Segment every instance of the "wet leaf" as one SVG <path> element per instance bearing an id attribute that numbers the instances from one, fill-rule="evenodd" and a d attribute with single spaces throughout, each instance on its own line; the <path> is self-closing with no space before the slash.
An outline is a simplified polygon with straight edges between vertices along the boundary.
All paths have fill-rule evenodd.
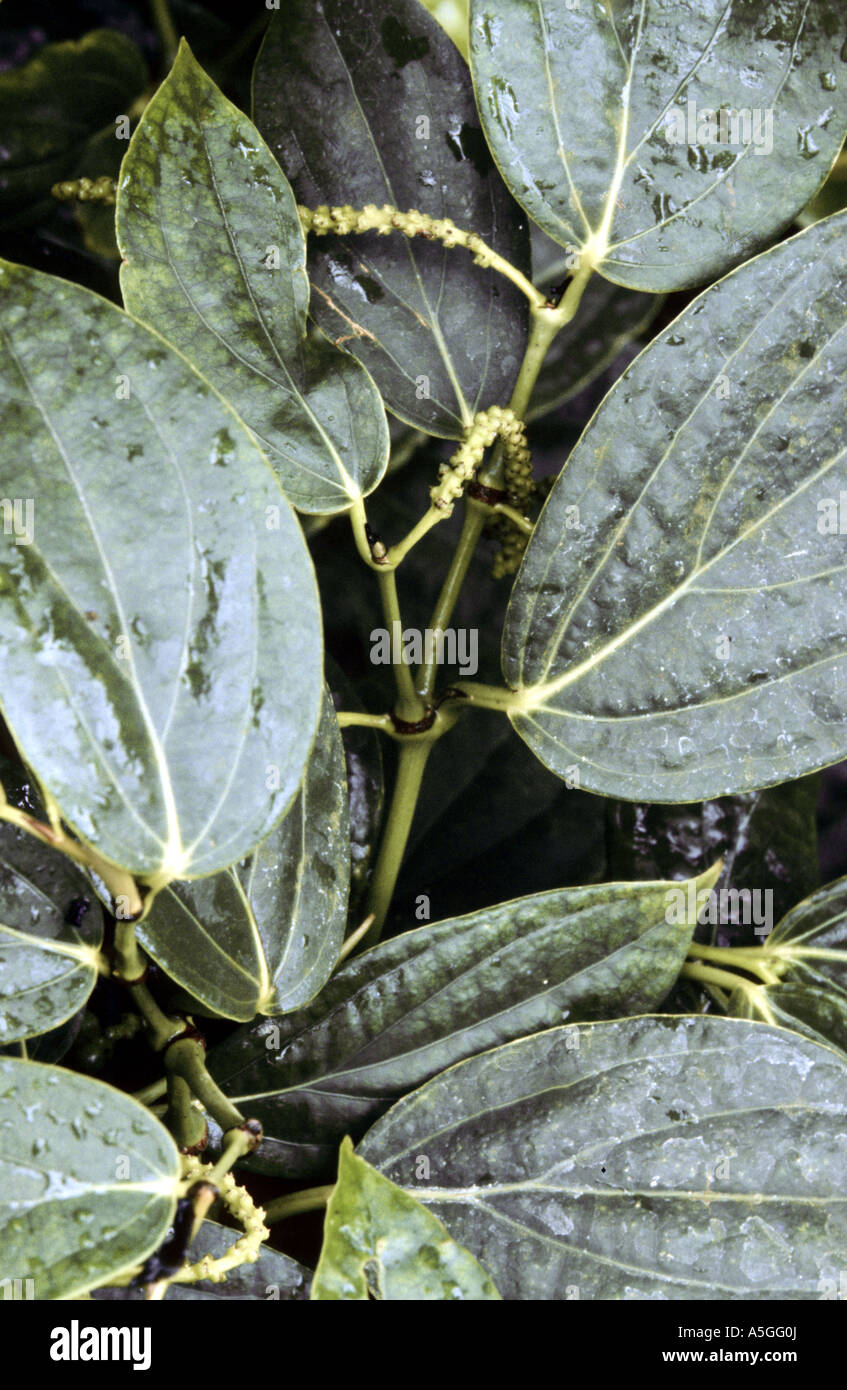
<path id="1" fill-rule="evenodd" d="M 343 750 L 337 721 L 329 696 L 325 694 L 320 725 L 302 786 L 289 812 L 247 860 L 213 877 L 175 884 L 157 896 L 147 918 L 136 928 L 139 941 L 159 965 L 211 1012 L 239 1021 L 283 1013 L 307 1002 L 323 987 L 337 961 L 346 923 L 350 867 L 349 824 Z"/>
<path id="2" fill-rule="evenodd" d="M 345 1138 L 340 1151 L 338 1181 L 327 1207 L 324 1241 L 312 1288 L 312 1301 L 376 1300 L 399 1301 L 498 1300 L 500 1295 L 475 1258 L 452 1239 L 441 1222 L 409 1194 L 394 1185 L 353 1152 L 350 1140 Z"/>
<path id="3" fill-rule="evenodd" d="M 761 247 L 787 225 L 823 183 L 847 130 L 847 73 L 842 14 L 838 0 L 786 0 L 777 7 L 709 0 L 683 9 L 671 3 L 569 5 L 548 0 L 472 0 L 470 58 L 484 131 L 508 187 L 534 220 L 559 243 L 585 252 L 608 280 L 655 292 L 700 284 Z"/>
<path id="4" fill-rule="evenodd" d="M 655 1008 L 671 989 L 685 958 L 694 926 L 667 922 L 668 883 L 601 884 L 538 895 L 409 931 L 345 962 L 311 1006 L 272 1025 L 261 1023 L 239 1031 L 209 1053 L 209 1069 L 232 1100 L 262 1122 L 266 1138 L 253 1166 L 292 1177 L 324 1172 L 345 1132 L 357 1137 L 393 1100 L 455 1062 L 492 1045 L 575 1018 L 594 1018 Z M 713 885 L 715 871 L 697 880 L 698 888 Z"/>
<path id="5" fill-rule="evenodd" d="M 68 823 L 110 860 L 156 883 L 209 874 L 245 856 L 272 828 L 295 796 L 315 732 L 321 695 L 321 624 L 312 567 L 295 517 L 249 432 L 213 389 L 162 339 L 101 298 L 71 283 L 3 262 L 0 266 L 2 382 L 0 386 L 0 425 L 7 444 L 0 494 L 20 504 L 0 563 L 0 642 L 3 713 L 23 756 L 54 797 Z"/>
<path id="6" fill-rule="evenodd" d="M 816 810 L 820 779 L 816 775 L 736 797 L 681 806 L 649 805 L 626 802 L 605 803 L 609 808 L 610 876 L 625 879 L 689 877 L 721 858 L 724 866 L 715 889 L 763 890 L 771 893 L 772 921 L 777 921 L 818 885 Z M 750 924 L 728 922 L 712 929 L 711 938 L 718 944 L 756 944 L 760 941 Z M 710 939 L 705 929 L 702 940 Z"/>
<path id="7" fill-rule="evenodd" d="M 846 1264 L 847 1236 L 843 1175 L 847 1152 L 847 1062 L 835 1052 L 784 1030 L 729 1018 L 649 1016 L 551 1030 L 492 1050 L 452 1068 L 394 1106 L 366 1136 L 359 1154 L 425 1203 L 488 1269 L 506 1300 L 615 1299 L 714 1300 L 815 1299 Z"/>
<path id="8" fill-rule="evenodd" d="M 322 340 L 307 336 L 308 287 L 305 240 L 291 189 L 254 125 L 224 97 L 197 63 L 183 40 L 172 71 L 144 112 L 121 170 L 116 229 L 122 253 L 121 285 L 127 310 L 165 335 L 220 390 L 254 432 L 273 465 L 292 504 L 304 511 L 322 513 L 345 510 L 377 485 L 388 463 L 388 433 L 383 406 L 373 381 L 357 363 Z"/>
<path id="9" fill-rule="evenodd" d="M 5 823 L 0 826 L 0 1043 L 5 1044 L 46 1032 L 71 1018 L 83 1007 L 97 981 L 99 949 L 103 938 L 103 912 L 84 874 L 65 856 L 46 847 L 25 832 Z"/>
<path id="10" fill-rule="evenodd" d="M 452 219 L 458 227 L 473 230 L 510 261 L 528 272 L 527 222 L 501 183 L 482 134 L 467 66 L 449 38 L 416 0 L 358 0 L 354 11 L 345 0 L 288 0 L 284 12 L 273 15 L 255 68 L 254 119 L 291 182 L 301 205 L 386 205 Z M 528 312 L 524 295 L 499 274 L 478 268 L 467 251 L 424 239 L 372 233 L 345 238 L 309 237 L 309 272 L 313 285 L 312 312 L 328 336 L 341 343 L 371 371 L 388 406 L 405 420 L 433 434 L 456 438 L 475 411 L 509 401 L 526 343 Z"/>
<path id="11" fill-rule="evenodd" d="M 169 1133 L 147 1109 L 116 1089 L 62 1068 L 0 1057 L 0 1129 L 4 1136 L 0 1161 L 0 1279 L 33 1280 L 32 1295 L 36 1300 L 69 1299 L 136 1266 L 160 1244 L 173 1218 L 179 1181 L 179 1156 Z"/>
<path id="12" fill-rule="evenodd" d="M 843 670 L 847 655 L 843 600 L 844 542 L 831 518 L 847 481 L 844 444 L 845 308 L 847 296 L 846 214 L 817 224 L 737 270 L 701 295 L 641 354 L 608 394 L 560 473 L 537 523 L 512 593 L 503 643 L 505 680 L 517 690 L 510 713 L 515 727 L 541 759 L 561 776 L 576 774 L 583 789 L 639 801 L 684 802 L 737 794 L 800 776 L 845 756 L 847 739 Z"/>

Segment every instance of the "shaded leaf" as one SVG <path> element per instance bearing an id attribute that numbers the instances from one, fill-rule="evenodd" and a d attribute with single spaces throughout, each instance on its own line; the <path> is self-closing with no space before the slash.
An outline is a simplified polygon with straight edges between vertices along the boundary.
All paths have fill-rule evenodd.
<path id="1" fill-rule="evenodd" d="M 295 796 L 317 724 L 321 691 L 321 629 L 314 574 L 295 518 L 252 438 L 222 399 L 160 338 L 108 303 L 76 285 L 2 262 L 0 292 L 3 325 L 0 423 L 8 446 L 0 493 L 19 500 L 22 525 L 6 538 L 0 570 L 0 649 L 4 671 L 3 712 L 21 752 L 75 830 L 109 859 L 156 883 L 213 872 L 243 857 L 274 825 Z"/>
<path id="2" fill-rule="evenodd" d="M 764 890 L 772 893 L 772 920 L 778 920 L 818 885 L 816 811 L 820 778 L 813 776 L 735 797 L 681 806 L 648 805 L 625 802 L 606 803 L 609 808 L 610 876 L 626 879 L 689 877 L 721 858 L 724 866 L 715 889 Z M 760 940 L 749 925 L 727 922 L 702 936 L 719 944 L 757 944 Z"/>
<path id="3" fill-rule="evenodd" d="M 472 0 L 470 58 L 485 133 L 508 187 L 537 223 L 560 244 L 583 250 L 608 280 L 646 290 L 669 290 L 702 283 L 760 247 L 788 224 L 824 181 L 847 129 L 847 76 L 842 17 L 838 0 L 787 0 L 777 8 L 712 0 L 682 10 L 670 1 L 572 6 L 540 0 Z"/>
<path id="4" fill-rule="evenodd" d="M 847 640 L 843 602 L 844 542 L 827 520 L 847 482 L 844 441 L 844 376 L 847 371 L 845 214 L 814 226 L 744 266 L 702 294 L 643 352 L 613 387 L 569 458 L 541 513 L 514 588 L 504 635 L 504 673 L 516 692 L 510 713 L 516 728 L 543 761 L 562 777 L 575 767 L 584 789 L 634 800 L 682 802 L 735 794 L 801 776 L 843 756 L 847 748 L 847 712 L 843 695 Z"/>
<path id="5" fill-rule="evenodd" d="M 4 133 L 0 149 L 0 227 L 14 227 L 28 224 L 54 206 L 49 193 L 53 183 L 82 173 L 94 178 L 110 169 L 81 168 L 89 152 L 89 141 L 107 127 L 116 143 L 116 118 L 127 113 L 135 98 L 141 94 L 147 81 L 146 65 L 137 47 L 124 35 L 111 29 L 96 29 L 78 40 L 44 45 L 24 66 L 0 73 L 0 128 Z"/>
<path id="6" fill-rule="evenodd" d="M 430 916 L 454 915 L 495 904 L 508 898 L 605 878 L 664 878 L 666 874 L 605 873 L 604 800 L 566 786 L 539 762 L 498 713 L 481 710 L 463 716 L 468 737 L 459 733 L 438 743 L 431 754 L 406 864 L 398 884 L 397 912 L 426 892 L 430 900 Z"/>
<path id="7" fill-rule="evenodd" d="M 840 879 L 823 887 L 798 905 L 780 921 L 763 945 L 764 960 L 785 974 L 779 983 L 765 986 L 746 983 L 731 995 L 729 1007 L 734 1016 L 765 1018 L 847 1051 L 847 879 Z"/>
<path id="8" fill-rule="evenodd" d="M 345 1132 L 358 1136 L 396 1098 L 457 1061 L 492 1045 L 575 1018 L 595 1018 L 656 1007 L 672 987 L 685 958 L 694 926 L 667 922 L 668 883 L 592 885 L 521 899 L 463 917 L 429 925 L 388 940 L 345 963 L 311 1006 L 272 1025 L 261 1023 L 239 1031 L 209 1053 L 211 1073 L 234 1102 L 262 1121 L 266 1139 L 252 1166 L 294 1177 L 324 1171 Z M 714 871 L 696 882 L 704 888 L 714 883 Z"/>
<path id="9" fill-rule="evenodd" d="M 500 1298 L 493 1284 L 474 1257 L 451 1238 L 442 1223 L 410 1195 L 394 1185 L 354 1153 L 349 1138 L 341 1144 L 337 1184 L 328 1203 L 323 1247 L 312 1287 L 312 1301 L 367 1300 L 407 1301 L 494 1300 Z"/>
<path id="10" fill-rule="evenodd" d="M 818 1299 L 825 1280 L 837 1279 L 847 1256 L 847 1219 L 843 1179 L 847 1150 L 847 1064 L 839 1054 L 789 1032 L 746 1021 L 700 1017 L 645 1017 L 554 1029 L 487 1052 L 449 1070 L 400 1102 L 372 1128 L 359 1154 L 425 1203 L 485 1265 L 506 1299 Z"/>
<path id="11" fill-rule="evenodd" d="M 321 339 L 307 336 L 308 287 L 305 240 L 291 189 L 256 128 L 220 91 L 197 63 L 184 40 L 170 74 L 146 108 L 122 166 L 117 211 L 117 234 L 122 253 L 121 286 L 127 310 L 165 335 L 223 393 L 257 437 L 279 475 L 289 501 L 302 510 L 321 513 L 345 510 L 375 487 L 386 470 L 389 444 L 385 413 L 375 384 L 356 362 Z"/>
<path id="12" fill-rule="evenodd" d="M 480 129 L 468 69 L 452 42 L 416 0 L 359 0 L 353 12 L 345 0 L 288 0 L 284 12 L 273 15 L 255 67 L 254 118 L 291 182 L 299 202 L 308 206 L 386 204 L 453 220 L 458 227 L 473 230 L 511 262 L 528 271 L 527 224 L 498 177 Z M 425 239 L 373 233 L 345 238 L 310 237 L 309 272 L 314 288 L 311 310 L 327 335 L 340 342 L 371 371 L 388 406 L 402 418 L 427 432 L 456 438 L 476 411 L 509 401 L 526 343 L 528 313 L 523 294 L 497 273 L 476 267 L 468 252 Z"/>
<path id="13" fill-rule="evenodd" d="M 149 1111 L 115 1088 L 61 1068 L 0 1057 L 0 1129 L 4 1135 L 0 1163 L 0 1278 L 32 1279 L 35 1300 L 68 1299 L 137 1265 L 159 1245 L 173 1218 L 179 1181 L 179 1156 L 169 1133 Z"/>
<path id="14" fill-rule="evenodd" d="M 180 882 L 158 894 L 146 919 L 137 926 L 138 940 L 159 965 L 210 1011 L 238 1021 L 249 1021 L 259 1014 L 279 1014 L 303 1004 L 319 992 L 337 962 L 346 923 L 350 868 L 349 824 L 343 752 L 337 720 L 329 695 L 325 695 L 317 737 L 301 788 L 290 810 L 248 859 L 218 875 L 191 882 Z"/>
<path id="15" fill-rule="evenodd" d="M 85 875 L 64 855 L 50 849 L 25 832 L 5 823 L 0 826 L 0 1043 L 5 1044 L 45 1032 L 71 1018 L 83 1007 L 97 981 L 99 949 L 103 938 L 103 914 Z"/>

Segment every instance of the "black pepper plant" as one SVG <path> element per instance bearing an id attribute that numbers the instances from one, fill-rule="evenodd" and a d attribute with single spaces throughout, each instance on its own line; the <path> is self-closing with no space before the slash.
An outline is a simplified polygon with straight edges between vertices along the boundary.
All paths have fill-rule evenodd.
<path id="1" fill-rule="evenodd" d="M 109 29 L 46 46 L 0 79 L 3 230 L 61 215 L 95 261 L 119 254 L 121 307 L 83 283 L 6 259 L 0 265 L 2 477 L 0 700 L 8 734 L 0 817 L 0 1271 L 5 1297 L 217 1297 L 305 1299 L 817 1299 L 843 1296 L 847 1247 L 847 879 L 818 886 L 813 818 L 820 770 L 847 757 L 847 226 L 839 152 L 847 129 L 847 21 L 838 0 L 479 0 L 452 39 L 416 0 L 283 0 L 259 13 L 251 116 L 230 101 L 157 4 L 168 72 L 153 86 L 131 40 Z M 286 1254 L 286 1216 L 327 1208 L 315 1269 Z"/>

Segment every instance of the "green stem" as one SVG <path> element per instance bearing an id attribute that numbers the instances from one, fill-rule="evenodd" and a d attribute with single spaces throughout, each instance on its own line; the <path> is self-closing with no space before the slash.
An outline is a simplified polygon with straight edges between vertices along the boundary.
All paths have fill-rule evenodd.
<path id="1" fill-rule="evenodd" d="M 507 687 L 492 686 L 474 682 L 458 682 L 453 688 L 462 695 L 462 706 L 468 705 L 507 713 L 517 707 L 518 699 L 515 692 Z"/>
<path id="2" fill-rule="evenodd" d="M 714 947 L 692 942 L 687 955 L 718 965 L 725 965 L 732 969 L 742 969 L 759 977 L 765 984 L 773 985 L 778 983 L 786 966 L 781 963 L 775 966 L 766 961 L 761 947 L 750 948 L 738 947 Z"/>
<path id="3" fill-rule="evenodd" d="M 442 508 L 431 506 L 424 515 L 408 533 L 404 539 L 389 548 L 388 559 L 392 566 L 398 565 L 415 545 L 436 525 L 447 518 L 448 513 Z"/>
<path id="4" fill-rule="evenodd" d="M 132 1098 L 142 1105 L 151 1105 L 161 1098 L 167 1092 L 167 1079 L 163 1078 L 136 1092 L 132 1093 Z"/>
<path id="5" fill-rule="evenodd" d="M 368 907 L 375 919 L 364 940 L 365 947 L 379 941 L 403 857 L 432 740 L 400 742 L 397 779 L 370 890 Z M 509 406 L 522 420 L 546 354 L 557 333 L 574 317 L 593 268 L 587 265 L 576 273 L 559 307 L 540 304 L 537 292 L 531 310 L 531 330 L 527 348 Z M 446 630 L 491 509 L 468 497 L 461 534 L 429 624 L 429 631 Z M 432 701 L 437 673 L 436 660 L 423 663 L 411 688 L 414 695 L 416 686 L 424 711 Z M 386 620 L 400 616 L 393 573 L 379 574 Z M 480 481 L 487 486 L 502 486 L 502 449 L 496 450 L 488 472 L 480 470 Z M 373 558 L 364 530 L 364 508 L 358 518 L 352 518 L 359 548 L 367 547 L 369 559 Z M 511 692 L 495 691 L 493 708 L 508 709 Z M 423 714 L 403 715 L 398 703 L 398 716 L 413 722 Z M 402 697 L 408 708 L 414 708 L 404 683 Z M 494 692 L 494 687 L 477 687 L 482 692 Z M 399 670 L 395 668 L 400 690 Z M 433 732 L 436 738 L 443 728 Z"/>
<path id="6" fill-rule="evenodd" d="M 389 715 L 385 714 L 381 715 L 362 713 L 355 711 L 337 711 L 337 718 L 340 728 L 359 726 L 374 728 L 389 732 L 393 731 L 393 725 Z"/>
<path id="7" fill-rule="evenodd" d="M 211 1078 L 205 1064 L 204 1046 L 195 1038 L 189 1037 L 174 1041 L 165 1053 L 165 1065 L 169 1074 L 174 1073 L 182 1078 L 206 1110 L 225 1131 L 244 1125 L 244 1118 Z"/>
<path id="8" fill-rule="evenodd" d="M 453 610 L 464 582 L 478 542 L 487 520 L 487 509 L 472 499 L 467 499 L 462 530 L 447 574 L 429 624 L 429 631 L 444 631 L 449 625 Z M 418 691 L 425 702 L 431 702 L 438 670 L 437 662 L 434 657 L 430 662 L 422 664 L 418 671 L 416 683 Z"/>
<path id="9" fill-rule="evenodd" d="M 132 876 L 101 856 L 94 847 L 72 839 L 56 821 L 55 813 L 51 815 L 51 824 L 43 822 L 8 803 L 2 786 L 0 786 L 0 821 L 5 821 L 25 831 L 43 843 L 60 851 L 76 863 L 94 871 L 104 882 L 114 900 L 121 903 L 127 918 L 134 920 L 141 916 L 144 905 L 138 886 Z"/>
<path id="10" fill-rule="evenodd" d="M 179 46 L 179 38 L 171 16 L 167 0 L 151 0 L 151 9 L 155 26 L 158 34 L 167 66 L 170 69 Z"/>
<path id="11" fill-rule="evenodd" d="M 730 992 L 740 990 L 746 997 L 753 1010 L 767 1023 L 777 1027 L 777 1021 L 769 1005 L 765 988 L 762 984 L 756 984 L 740 976 L 710 966 L 688 962 L 681 968 L 680 977 L 700 981 L 708 988 L 713 987 Z"/>
<path id="12" fill-rule="evenodd" d="M 368 910 L 375 919 L 362 941 L 366 948 L 379 940 L 389 907 L 407 843 L 424 771 L 434 740 L 410 738 L 399 743 L 397 774 L 387 821 L 387 826 L 379 851 L 369 894 Z"/>
<path id="13" fill-rule="evenodd" d="M 173 1135 L 178 1147 L 186 1151 L 194 1149 L 204 1140 L 207 1132 L 206 1122 L 202 1114 L 192 1105 L 192 1093 L 184 1079 L 175 1072 L 170 1072 L 167 1081 L 168 1105 L 163 1121 Z"/>
<path id="14" fill-rule="evenodd" d="M 531 534 L 534 528 L 532 522 L 514 508 L 504 503 L 495 503 L 492 509 L 496 514 L 502 515 L 511 521 L 513 525 L 527 535 Z"/>
<path id="15" fill-rule="evenodd" d="M 150 1035 L 149 1041 L 155 1052 L 164 1049 L 170 1040 L 178 1035 L 185 1027 L 185 1020 L 170 1017 L 161 1010 L 145 984 L 138 983 L 129 985 L 129 992 L 135 1006 L 147 1025 Z"/>
<path id="16" fill-rule="evenodd" d="M 339 952 L 334 969 L 338 969 L 350 953 L 354 950 L 367 934 L 373 922 L 373 914 L 365 918 L 361 924 L 345 939 Z"/>
<path id="17" fill-rule="evenodd" d="M 398 662 L 394 663 L 393 667 L 398 696 L 396 710 L 397 717 L 407 723 L 415 723 L 423 719 L 426 712 L 426 706 L 416 692 L 411 670 L 404 660 L 402 650 Z M 378 572 L 378 579 L 386 625 L 390 634 L 394 632 L 393 623 L 398 622 L 402 632 L 402 624 L 395 575 L 392 570 Z"/>
<path id="18" fill-rule="evenodd" d="M 232 1128 L 225 1136 L 221 1155 L 211 1170 L 205 1177 L 204 1181 L 213 1185 L 217 1185 L 222 1177 L 230 1170 L 239 1159 L 251 1151 L 256 1146 L 250 1136 L 241 1128 Z"/>
<path id="19" fill-rule="evenodd" d="M 687 961 L 680 973 L 682 977 L 695 980 L 707 984 L 712 984 L 731 992 L 740 989 L 753 989 L 757 988 L 748 980 L 729 971 L 718 969 L 712 966 Z"/>
<path id="20" fill-rule="evenodd" d="M 271 1200 L 265 1207 L 265 1223 L 271 1226 L 282 1220 L 295 1215 L 324 1208 L 332 1195 L 335 1185 L 333 1184 L 303 1190 Z"/>

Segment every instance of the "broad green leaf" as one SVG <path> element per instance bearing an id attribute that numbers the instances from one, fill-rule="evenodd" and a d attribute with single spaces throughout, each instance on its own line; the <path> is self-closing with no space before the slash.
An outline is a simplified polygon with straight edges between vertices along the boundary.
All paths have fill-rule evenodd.
<path id="1" fill-rule="evenodd" d="M 847 214 L 817 224 L 737 270 L 701 295 L 642 353 L 607 395 L 554 486 L 536 525 L 512 594 L 503 641 L 505 680 L 516 689 L 509 711 L 516 728 L 543 761 L 562 777 L 574 768 L 584 789 L 631 800 L 685 802 L 735 794 L 795 778 L 839 759 L 847 753 L 847 628 L 843 598 L 844 544 L 836 516 L 847 477 L 844 442 L 847 359 Z"/>
<path id="2" fill-rule="evenodd" d="M 562 405 L 587 387 L 620 356 L 624 349 L 648 327 L 665 303 L 664 296 L 631 290 L 594 275 L 586 285 L 576 317 L 558 332 L 546 354 L 525 417 L 532 422 Z M 561 248 L 532 225 L 532 254 L 534 283 L 548 294 L 562 286 L 573 271 Z"/>
<path id="3" fill-rule="evenodd" d="M 336 963 L 344 935 L 350 874 L 349 822 L 343 748 L 333 706 L 327 693 L 313 752 L 300 790 L 289 812 L 247 860 L 217 875 L 192 882 L 176 883 L 157 896 L 147 918 L 136 928 L 143 947 L 169 975 L 211 1011 L 237 1021 L 250 1021 L 258 1014 L 279 1014 L 304 1004 L 322 989 Z"/>
<path id="4" fill-rule="evenodd" d="M 62 1068 L 0 1056 L 0 1279 L 32 1279 L 35 1300 L 69 1299 L 139 1264 L 160 1244 L 173 1218 L 180 1174 L 178 1152 L 168 1132 L 150 1112 L 119 1090 Z"/>
<path id="5" fill-rule="evenodd" d="M 4 262 L 0 264 L 0 426 L 6 445 L 0 493 L 19 507 L 4 540 L 0 570 L 0 651 L 2 712 L 28 765 L 53 795 L 68 823 L 110 860 L 155 883 L 212 873 L 242 858 L 271 830 L 296 794 L 317 724 L 321 695 L 321 624 L 313 571 L 296 519 L 253 439 L 228 406 L 163 339 L 92 293 L 68 282 Z"/>
<path id="6" fill-rule="evenodd" d="M 787 1031 L 745 1021 L 697 1016 L 647 1016 L 553 1030 L 511 1043 L 455 1066 L 398 1104 L 373 1127 L 358 1150 L 361 1156 L 428 1205 L 454 1237 L 481 1259 L 506 1300 L 612 1299 L 719 1300 L 817 1299 L 825 1280 L 838 1279 L 847 1259 L 847 1205 L 843 1177 L 847 1160 L 847 1062 L 838 1053 Z"/>
<path id="7" fill-rule="evenodd" d="M 736 0 L 705 0 L 683 10 L 672 0 L 616 0 L 571 6 L 558 0 L 471 0 L 470 59 L 483 127 L 498 165 L 512 193 L 544 231 L 561 244 L 578 250 L 610 280 L 644 290 L 671 290 L 702 283 L 764 244 L 789 223 L 824 181 L 847 129 L 847 73 L 842 10 L 838 0 L 786 0 L 777 7 Z"/>
<path id="8" fill-rule="evenodd" d="M 196 62 L 184 40 L 170 74 L 146 108 L 122 165 L 117 210 L 117 236 L 122 253 L 121 286 L 127 310 L 165 335 L 218 388 L 253 431 L 273 465 L 292 504 L 308 513 L 342 512 L 373 489 L 384 474 L 388 459 L 388 432 L 383 405 L 373 381 L 357 362 L 325 341 L 307 336 L 308 285 L 305 240 L 291 189 L 254 125 L 228 101 Z"/>
<path id="9" fill-rule="evenodd" d="M 468 68 L 449 38 L 416 0 L 360 0 L 353 11 L 346 0 L 287 0 L 284 11 L 273 15 L 256 64 L 253 89 L 255 121 L 292 184 L 299 203 L 309 206 L 384 204 L 452 219 L 458 227 L 473 230 L 515 265 L 528 272 L 528 225 L 498 176 L 480 128 Z M 423 238 L 371 233 L 345 238 L 309 237 L 309 273 L 314 287 L 311 310 L 326 333 L 353 353 L 372 373 L 388 406 L 403 419 L 430 433 L 456 438 L 476 411 L 509 401 L 526 344 L 528 313 L 524 295 L 499 274 L 476 266 L 468 252 Z"/>
<path id="10" fill-rule="evenodd" d="M 498 1300 L 500 1295 L 475 1258 L 452 1239 L 442 1223 L 409 1194 L 393 1184 L 353 1152 L 351 1141 L 346 1138 L 341 1145 L 337 1184 L 327 1206 L 324 1241 L 311 1292 L 312 1301 L 375 1300 L 398 1301 Z"/>
<path id="11" fill-rule="evenodd" d="M 398 1097 L 454 1063 L 493 1045 L 573 1019 L 605 1017 L 657 1007 L 670 990 L 684 961 L 694 926 L 667 922 L 669 883 L 607 884 L 558 891 L 501 904 L 495 908 L 422 927 L 386 941 L 344 964 L 310 1006 L 271 1025 L 262 1022 L 235 1034 L 209 1053 L 209 1070 L 234 1102 L 262 1121 L 266 1139 L 253 1165 L 291 1177 L 325 1170 L 345 1132 L 357 1136 Z M 698 889 L 712 886 L 716 870 L 696 881 Z"/>
<path id="12" fill-rule="evenodd" d="M 820 778 L 813 776 L 736 797 L 681 806 L 647 805 L 628 802 L 604 803 L 609 807 L 608 832 L 611 877 L 624 879 L 681 878 L 699 872 L 721 857 L 724 867 L 715 889 L 763 889 L 771 893 L 772 923 L 818 886 L 816 809 Z M 750 922 L 711 927 L 711 938 L 731 936 L 733 945 L 761 944 Z"/>
<path id="13" fill-rule="evenodd" d="M 46 1032 L 73 1016 L 85 1004 L 97 980 L 99 951 L 103 935 L 103 914 L 85 875 L 66 856 L 48 848 L 23 831 L 6 824 L 0 825 L 0 1045 Z"/>
<path id="14" fill-rule="evenodd" d="M 110 127 L 112 140 L 117 144 L 117 118 L 125 116 L 147 82 L 146 66 L 139 50 L 123 33 L 98 28 L 78 40 L 44 45 L 25 65 L 0 73 L 0 128 L 4 134 L 0 146 L 0 226 L 11 227 L 27 224 L 55 206 L 49 192 L 55 182 L 82 174 L 95 177 L 112 170 L 80 166 L 89 152 L 89 140 Z"/>
<path id="15" fill-rule="evenodd" d="M 171 1283 L 165 1296 L 167 1301 L 307 1301 L 309 1296 L 311 1272 L 289 1256 L 262 1244 L 257 1260 L 239 1266 L 228 1272 L 222 1282 L 203 1280 L 192 1283 Z M 213 1221 L 206 1220 L 190 1248 L 189 1257 L 192 1263 L 207 1255 L 215 1259 L 223 1257 L 238 1238 L 238 1233 Z M 124 1287 L 102 1287 L 92 1292 L 92 1300 L 142 1301 L 144 1297 L 142 1289 L 130 1291 Z"/>

